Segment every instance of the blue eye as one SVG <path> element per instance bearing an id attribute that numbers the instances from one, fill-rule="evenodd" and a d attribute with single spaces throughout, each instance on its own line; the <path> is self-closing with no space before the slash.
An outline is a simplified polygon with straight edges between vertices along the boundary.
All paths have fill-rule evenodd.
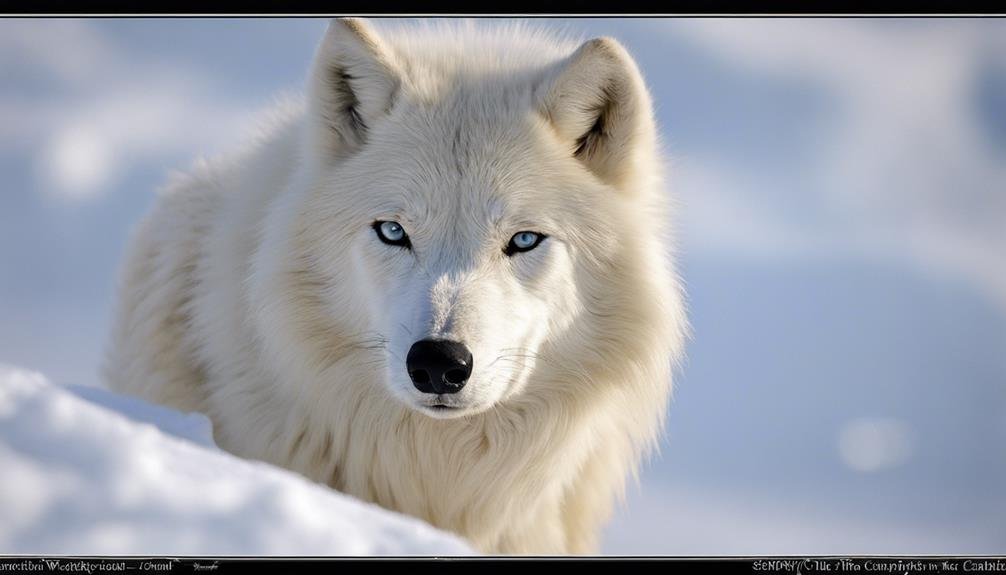
<path id="1" fill-rule="evenodd" d="M 377 221 L 373 223 L 373 228 L 381 241 L 387 244 L 408 248 L 411 248 L 411 243 L 408 236 L 405 232 L 403 227 L 399 223 L 392 221 Z"/>
<path id="2" fill-rule="evenodd" d="M 504 251 L 506 255 L 511 256 L 516 253 L 530 251 L 539 245 L 547 236 L 539 233 L 528 231 L 523 231 L 515 234 L 510 240 Z"/>

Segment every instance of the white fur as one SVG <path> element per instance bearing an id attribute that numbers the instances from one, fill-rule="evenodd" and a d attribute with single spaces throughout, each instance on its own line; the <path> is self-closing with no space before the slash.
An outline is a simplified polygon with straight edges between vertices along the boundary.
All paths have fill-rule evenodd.
<path id="1" fill-rule="evenodd" d="M 658 437 L 671 388 L 671 365 L 681 357 L 686 324 L 680 288 L 670 260 L 657 142 L 649 96 L 632 58 L 614 39 L 599 39 L 579 45 L 521 27 L 478 28 L 469 24 L 378 32 L 363 20 L 334 20 L 317 53 L 304 105 L 283 105 L 260 141 L 230 158 L 198 166 L 169 185 L 136 233 L 123 270 L 121 298 L 105 371 L 111 387 L 183 409 L 203 411 L 213 420 L 216 441 L 227 450 L 292 469 L 344 492 L 459 533 L 484 551 L 495 553 L 587 553 L 597 551 L 598 534 L 626 480 Z M 423 406 L 427 397 L 412 386 L 403 361 L 412 343 L 427 337 L 451 338 L 467 344 L 475 357 L 472 378 L 451 400 L 458 409 L 446 415 Z M 377 220 L 400 221 L 412 240 L 412 251 L 383 244 L 370 226 Z M 507 257 L 502 251 L 512 234 L 525 229 L 550 235 L 537 249 Z"/>

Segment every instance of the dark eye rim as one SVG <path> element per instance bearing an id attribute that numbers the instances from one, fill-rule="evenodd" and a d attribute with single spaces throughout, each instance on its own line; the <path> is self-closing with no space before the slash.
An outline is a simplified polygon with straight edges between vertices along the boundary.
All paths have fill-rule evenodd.
<path id="1" fill-rule="evenodd" d="M 404 232 L 404 226 L 403 229 L 403 237 L 399 240 L 392 240 L 386 236 L 384 234 L 381 229 L 382 224 L 387 223 L 395 223 L 401 226 L 401 224 L 397 222 L 389 220 L 378 220 L 373 222 L 372 227 L 379 239 L 385 244 L 400 247 L 411 250 L 412 246 L 408 234 Z"/>
<path id="2" fill-rule="evenodd" d="M 540 245 L 544 240 L 548 238 L 546 234 L 529 230 L 524 230 L 518 232 L 511 237 L 507 245 L 503 250 L 505 255 L 512 256 L 515 254 L 531 251 Z M 522 248 L 517 246 L 514 241 L 514 237 L 518 234 L 528 232 L 533 233 L 537 235 L 537 238 L 535 242 L 529 246 Z"/>

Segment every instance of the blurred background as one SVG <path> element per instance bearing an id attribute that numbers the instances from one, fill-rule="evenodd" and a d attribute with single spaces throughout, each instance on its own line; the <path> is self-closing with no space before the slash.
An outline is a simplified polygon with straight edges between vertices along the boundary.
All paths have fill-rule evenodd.
<path id="1" fill-rule="evenodd" d="M 634 53 L 653 92 L 670 168 L 669 188 L 680 203 L 676 221 L 694 331 L 688 359 L 679 375 L 660 457 L 649 464 L 605 535 L 605 554 L 1006 553 L 1006 19 L 716 19 L 539 19 L 536 23 L 580 36 L 614 35 Z M 98 368 L 109 323 L 117 266 L 130 232 L 171 170 L 187 168 L 197 156 L 224 152 L 252 131 L 254 118 L 281 94 L 298 94 L 327 21 L 308 19 L 0 19 L 0 362 L 34 369 L 63 384 L 100 385 Z"/>

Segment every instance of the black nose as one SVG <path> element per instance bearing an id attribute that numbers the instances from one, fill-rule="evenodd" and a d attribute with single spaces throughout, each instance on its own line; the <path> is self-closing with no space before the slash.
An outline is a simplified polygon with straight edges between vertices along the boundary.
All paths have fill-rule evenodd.
<path id="1" fill-rule="evenodd" d="M 462 343 L 444 340 L 427 340 L 417 341 L 411 348 L 406 359 L 407 369 L 411 379 L 417 389 L 425 393 L 456 393 L 464 387 L 471 373 L 473 359 L 470 350 Z"/>

